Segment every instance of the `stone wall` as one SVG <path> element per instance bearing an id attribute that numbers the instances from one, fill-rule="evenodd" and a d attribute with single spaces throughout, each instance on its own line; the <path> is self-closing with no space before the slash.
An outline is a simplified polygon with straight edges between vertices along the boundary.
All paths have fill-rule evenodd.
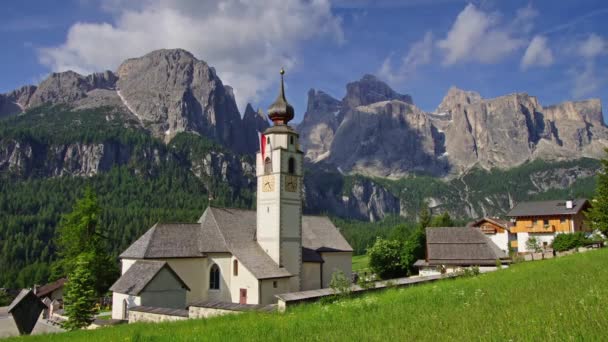
<path id="1" fill-rule="evenodd" d="M 136 311 L 129 311 L 128 315 L 129 317 L 129 323 L 144 322 L 152 322 L 154 323 L 172 321 L 185 320 L 189 317 L 170 315 Z"/>
<path id="2" fill-rule="evenodd" d="M 242 313 L 238 311 L 226 310 L 222 309 L 210 308 L 199 307 L 189 306 L 189 318 L 193 319 L 200 318 L 207 318 L 216 316 L 220 316 L 230 314 L 237 314 Z"/>

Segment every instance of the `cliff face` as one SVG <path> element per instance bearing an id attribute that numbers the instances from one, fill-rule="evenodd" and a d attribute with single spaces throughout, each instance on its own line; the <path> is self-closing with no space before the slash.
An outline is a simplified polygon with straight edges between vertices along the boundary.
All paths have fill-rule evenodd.
<path id="1" fill-rule="evenodd" d="M 347 91 L 345 97 L 340 101 L 322 91 L 311 89 L 308 94 L 308 104 L 302 123 L 297 127 L 301 135 L 300 140 L 308 160 L 315 162 L 323 160 L 329 156 L 335 134 L 346 116 L 356 111 L 357 107 L 364 107 L 378 102 L 394 100 L 408 104 L 412 103 L 412 96 L 400 94 L 391 89 L 388 85 L 371 75 L 365 75 L 358 81 L 352 82 L 347 85 Z"/>
<path id="2" fill-rule="evenodd" d="M 541 106 L 535 97 L 524 94 L 514 94 L 486 100 L 476 98 L 472 101 L 453 101 L 453 94 L 451 99 L 445 99 L 440 108 L 451 116 L 450 121 L 443 123 L 446 137 L 446 148 L 449 160 L 456 172 L 478 165 L 484 168 L 510 168 L 535 159 L 555 160 L 560 159 L 575 159 L 583 157 L 602 157 L 603 149 L 608 146 L 608 128 L 603 124 L 601 106 L 598 99 L 578 102 L 566 102 L 558 105 L 546 107 Z M 460 91 L 459 98 L 467 98 L 465 91 Z M 457 89 L 451 93 L 458 93 Z"/>
<path id="3" fill-rule="evenodd" d="M 168 142 L 179 132 L 189 131 L 198 133 L 238 152 L 251 154 L 258 138 L 254 131 L 263 126 L 264 118 L 248 117 L 242 120 L 235 101 L 232 88 L 223 84 L 213 68 L 186 51 L 176 49 L 155 51 L 139 58 L 130 59 L 122 63 L 116 73 L 109 71 L 83 76 L 71 71 L 52 74 L 37 86 L 27 86 L 6 94 L 0 94 L 0 117 L 14 115 L 39 106 L 61 104 L 76 109 L 111 107 L 131 116 L 156 137 Z"/>
<path id="4" fill-rule="evenodd" d="M 600 100 L 593 99 L 543 107 L 536 98 L 524 93 L 513 94 L 485 100 L 476 92 L 451 87 L 434 113 L 424 112 L 412 104 L 411 96 L 397 94 L 385 84 L 367 74 L 360 81 L 347 84 L 347 94 L 341 102 L 321 91 L 311 90 L 308 97 L 308 106 L 303 122 L 298 128 L 307 160 L 313 163 L 329 162 L 342 172 L 394 178 L 413 173 L 424 173 L 436 176 L 456 176 L 474 167 L 508 169 L 536 159 L 553 160 L 576 159 L 584 157 L 598 158 L 604 156 L 604 148 L 608 147 L 608 128 L 604 124 Z"/>

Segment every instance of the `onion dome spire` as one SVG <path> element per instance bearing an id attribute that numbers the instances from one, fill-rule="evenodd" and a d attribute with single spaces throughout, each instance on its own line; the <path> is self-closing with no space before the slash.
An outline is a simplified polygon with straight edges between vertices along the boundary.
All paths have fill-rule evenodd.
<path id="1" fill-rule="evenodd" d="M 268 117 L 273 121 L 275 125 L 285 125 L 294 118 L 294 110 L 293 106 L 288 103 L 285 96 L 284 85 L 284 81 L 283 76 L 285 72 L 282 67 L 280 71 L 281 77 L 281 81 L 280 92 L 277 98 L 273 104 L 269 107 L 268 112 Z"/>

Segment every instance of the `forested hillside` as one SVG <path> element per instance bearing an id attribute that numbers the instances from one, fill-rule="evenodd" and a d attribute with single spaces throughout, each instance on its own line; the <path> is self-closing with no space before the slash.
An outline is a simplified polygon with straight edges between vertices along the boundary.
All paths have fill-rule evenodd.
<path id="1" fill-rule="evenodd" d="M 195 221 L 208 204 L 210 194 L 214 205 L 253 208 L 255 204 L 255 183 L 253 158 L 249 155 L 241 156 L 195 133 L 179 133 L 167 144 L 149 134 L 137 121 L 111 108 L 75 110 L 59 105 L 38 107 L 19 115 L 0 121 L 0 276 L 0 287 L 23 287 L 48 280 L 55 255 L 53 236 L 61 214 L 68 212 L 87 185 L 98 194 L 103 211 L 101 225 L 111 240 L 109 253 L 116 256 L 135 239 L 157 221 Z M 364 253 L 377 236 L 389 236 L 397 225 L 408 231 L 415 220 L 421 204 L 426 201 L 434 213 L 446 212 L 463 223 L 469 218 L 484 215 L 501 215 L 515 202 L 531 199 L 575 197 L 588 197 L 592 195 L 595 181 L 593 176 L 599 168 L 599 162 L 591 158 L 572 161 L 554 162 L 536 161 L 508 170 L 487 171 L 475 169 L 458 178 L 446 180 L 420 175 L 412 175 L 396 180 L 343 175 L 329 167 L 323 168 L 319 165 L 308 165 L 305 176 L 305 213 L 330 215 L 355 249 L 356 254 Z"/>

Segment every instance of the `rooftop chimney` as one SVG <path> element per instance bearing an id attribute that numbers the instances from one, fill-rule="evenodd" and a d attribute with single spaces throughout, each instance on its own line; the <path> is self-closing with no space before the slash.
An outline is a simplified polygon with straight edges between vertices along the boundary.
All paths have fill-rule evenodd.
<path id="1" fill-rule="evenodd" d="M 572 209 L 573 207 L 573 201 L 571 200 L 567 200 L 566 203 L 566 208 L 568 209 Z"/>

